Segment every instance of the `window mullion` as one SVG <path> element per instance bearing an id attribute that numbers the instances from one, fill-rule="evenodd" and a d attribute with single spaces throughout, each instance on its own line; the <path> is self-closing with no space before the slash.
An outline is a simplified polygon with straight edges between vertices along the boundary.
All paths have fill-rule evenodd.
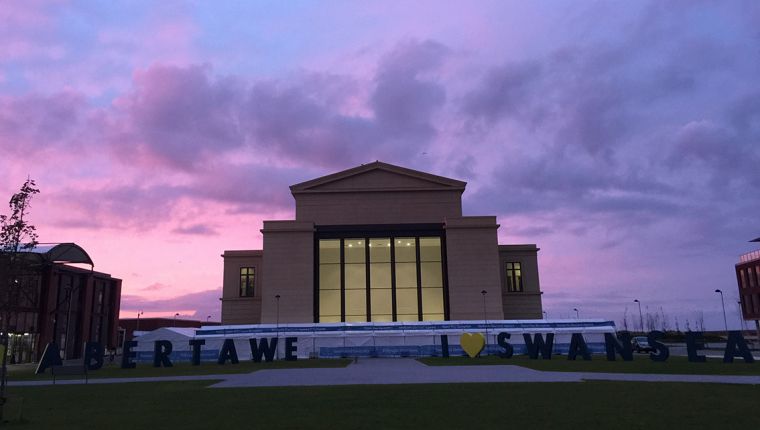
<path id="1" fill-rule="evenodd" d="M 422 321 L 423 319 L 422 294 L 421 279 L 421 272 L 420 249 L 420 241 L 419 237 L 415 237 L 416 274 L 417 294 L 418 316 L 418 321 Z"/>
<path id="2" fill-rule="evenodd" d="M 341 307 L 341 322 L 346 322 L 345 307 L 345 259 L 344 244 L 344 240 L 342 237 L 340 240 L 340 264 L 339 262 L 340 270 L 340 285 Z"/>
<path id="3" fill-rule="evenodd" d="M 390 246 L 391 268 L 391 288 L 392 310 L 392 321 L 397 321 L 397 314 L 396 291 L 396 274 L 395 247 L 394 245 L 395 241 L 395 237 L 390 237 Z"/>
<path id="4" fill-rule="evenodd" d="M 366 301 L 366 318 L 367 322 L 371 322 L 371 299 L 370 282 L 371 284 L 370 275 L 370 239 L 367 237 L 364 238 L 365 244 L 365 279 Z"/>

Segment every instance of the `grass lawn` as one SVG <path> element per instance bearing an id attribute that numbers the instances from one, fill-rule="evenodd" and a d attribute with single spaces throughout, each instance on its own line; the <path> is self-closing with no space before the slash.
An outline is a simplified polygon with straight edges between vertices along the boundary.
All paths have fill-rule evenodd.
<path id="1" fill-rule="evenodd" d="M 10 387 L 6 416 L 13 428 L 33 429 L 42 428 L 70 429 L 93 428 L 124 429 L 149 428 L 196 428 L 390 429 L 568 428 L 641 429 L 703 428 L 723 428 L 727 423 L 736 428 L 759 428 L 760 416 L 754 412 L 760 401 L 760 387 L 734 385 L 618 382 L 478 384 L 454 384 L 214 389 L 206 388 L 209 382 L 180 382 L 32 387 Z M 24 419 L 16 422 L 21 405 Z"/>
<path id="2" fill-rule="evenodd" d="M 247 373 L 264 369 L 295 368 L 318 368 L 345 367 L 350 363 L 351 359 L 303 359 L 294 361 L 287 361 L 281 360 L 277 361 L 256 363 L 249 360 L 243 360 L 236 364 L 219 365 L 215 363 L 203 363 L 198 366 L 193 366 L 188 363 L 176 363 L 170 368 L 154 368 L 151 363 L 138 363 L 135 369 L 121 369 L 118 364 L 112 363 L 105 364 L 101 369 L 88 373 L 88 378 L 118 378 L 164 376 L 195 375 L 242 373 Z M 31 380 L 52 380 L 50 368 L 42 375 L 35 375 L 36 364 L 9 366 L 8 380 L 12 381 Z M 55 379 L 83 379 L 82 375 L 65 375 Z"/>
<path id="3" fill-rule="evenodd" d="M 724 363 L 719 359 L 708 359 L 703 363 L 694 363 L 688 362 L 686 357 L 678 356 L 671 356 L 666 362 L 652 362 L 647 354 L 636 354 L 633 361 L 625 362 L 618 357 L 615 361 L 607 361 L 604 355 L 594 355 L 592 361 L 584 361 L 580 357 L 575 361 L 569 361 L 566 356 L 554 355 L 551 360 L 531 359 L 524 355 L 516 355 L 509 359 L 503 359 L 496 356 L 489 356 L 473 358 L 466 357 L 434 358 L 430 357 L 417 359 L 425 364 L 437 366 L 468 365 L 516 365 L 543 371 L 578 372 L 633 373 L 682 374 L 754 375 L 760 375 L 760 361 L 750 364 L 736 358 L 733 364 Z"/>

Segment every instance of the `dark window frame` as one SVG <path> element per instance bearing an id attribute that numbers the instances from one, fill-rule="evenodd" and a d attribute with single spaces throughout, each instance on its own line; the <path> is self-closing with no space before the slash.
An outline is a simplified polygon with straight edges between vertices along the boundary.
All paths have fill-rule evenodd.
<path id="1" fill-rule="evenodd" d="M 256 266 L 246 266 L 244 267 L 240 267 L 239 272 L 239 290 L 238 288 L 239 297 L 255 297 L 256 271 Z M 244 273 L 243 270 L 249 270 L 251 273 Z M 245 287 L 243 286 L 244 281 L 245 279 Z"/>
<path id="2" fill-rule="evenodd" d="M 509 293 L 520 293 L 524 292 L 523 274 L 522 271 L 521 262 L 510 261 L 505 264 L 506 275 L 505 279 L 506 285 L 506 291 Z M 518 282 L 514 282 L 516 278 Z M 512 266 L 510 269 L 510 264 Z"/>

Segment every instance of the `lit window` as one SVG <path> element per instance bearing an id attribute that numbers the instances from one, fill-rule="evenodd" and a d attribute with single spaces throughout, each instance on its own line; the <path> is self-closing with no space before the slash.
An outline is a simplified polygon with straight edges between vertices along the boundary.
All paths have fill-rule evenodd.
<path id="1" fill-rule="evenodd" d="M 507 284 L 507 292 L 523 292 L 523 284 L 521 270 L 521 263 L 517 262 L 506 262 Z"/>
<path id="2" fill-rule="evenodd" d="M 320 322 L 413 321 L 444 320 L 444 275 L 442 260 L 441 237 L 411 236 L 407 237 L 367 237 L 366 238 L 318 239 L 318 278 L 316 319 Z"/>
<path id="3" fill-rule="evenodd" d="M 240 297 L 250 297 L 254 296 L 255 278 L 255 268 L 251 267 L 244 267 L 240 269 Z"/>

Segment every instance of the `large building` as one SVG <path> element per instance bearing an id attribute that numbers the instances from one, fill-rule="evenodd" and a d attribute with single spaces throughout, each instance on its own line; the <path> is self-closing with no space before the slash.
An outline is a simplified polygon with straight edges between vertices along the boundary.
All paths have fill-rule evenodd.
<path id="1" fill-rule="evenodd" d="M 754 320 L 756 329 L 758 333 L 758 340 L 760 343 L 760 249 L 746 253 L 740 256 L 740 261 L 735 266 L 743 320 Z M 751 241 L 752 242 L 760 242 L 760 237 Z"/>
<path id="2" fill-rule="evenodd" d="M 121 280 L 93 270 L 93 262 L 85 250 L 73 243 L 41 244 L 25 253 L 29 262 L 24 273 L 18 276 L 16 281 L 20 291 L 10 308 L 9 343 L 9 362 L 22 362 L 37 361 L 48 342 L 55 342 L 61 350 L 62 359 L 81 358 L 85 341 L 98 341 L 107 349 L 117 349 L 118 320 L 121 292 Z M 80 268 L 70 264 L 87 264 L 90 268 Z"/>
<path id="3" fill-rule="evenodd" d="M 222 324 L 369 322 L 409 321 L 539 319 L 542 315 L 537 259 L 538 248 L 534 245 L 498 245 L 496 216 L 463 216 L 461 199 L 466 186 L 464 182 L 379 162 L 374 162 L 291 186 L 290 190 L 295 200 L 295 219 L 263 221 L 263 250 L 229 250 L 224 252 Z"/>

